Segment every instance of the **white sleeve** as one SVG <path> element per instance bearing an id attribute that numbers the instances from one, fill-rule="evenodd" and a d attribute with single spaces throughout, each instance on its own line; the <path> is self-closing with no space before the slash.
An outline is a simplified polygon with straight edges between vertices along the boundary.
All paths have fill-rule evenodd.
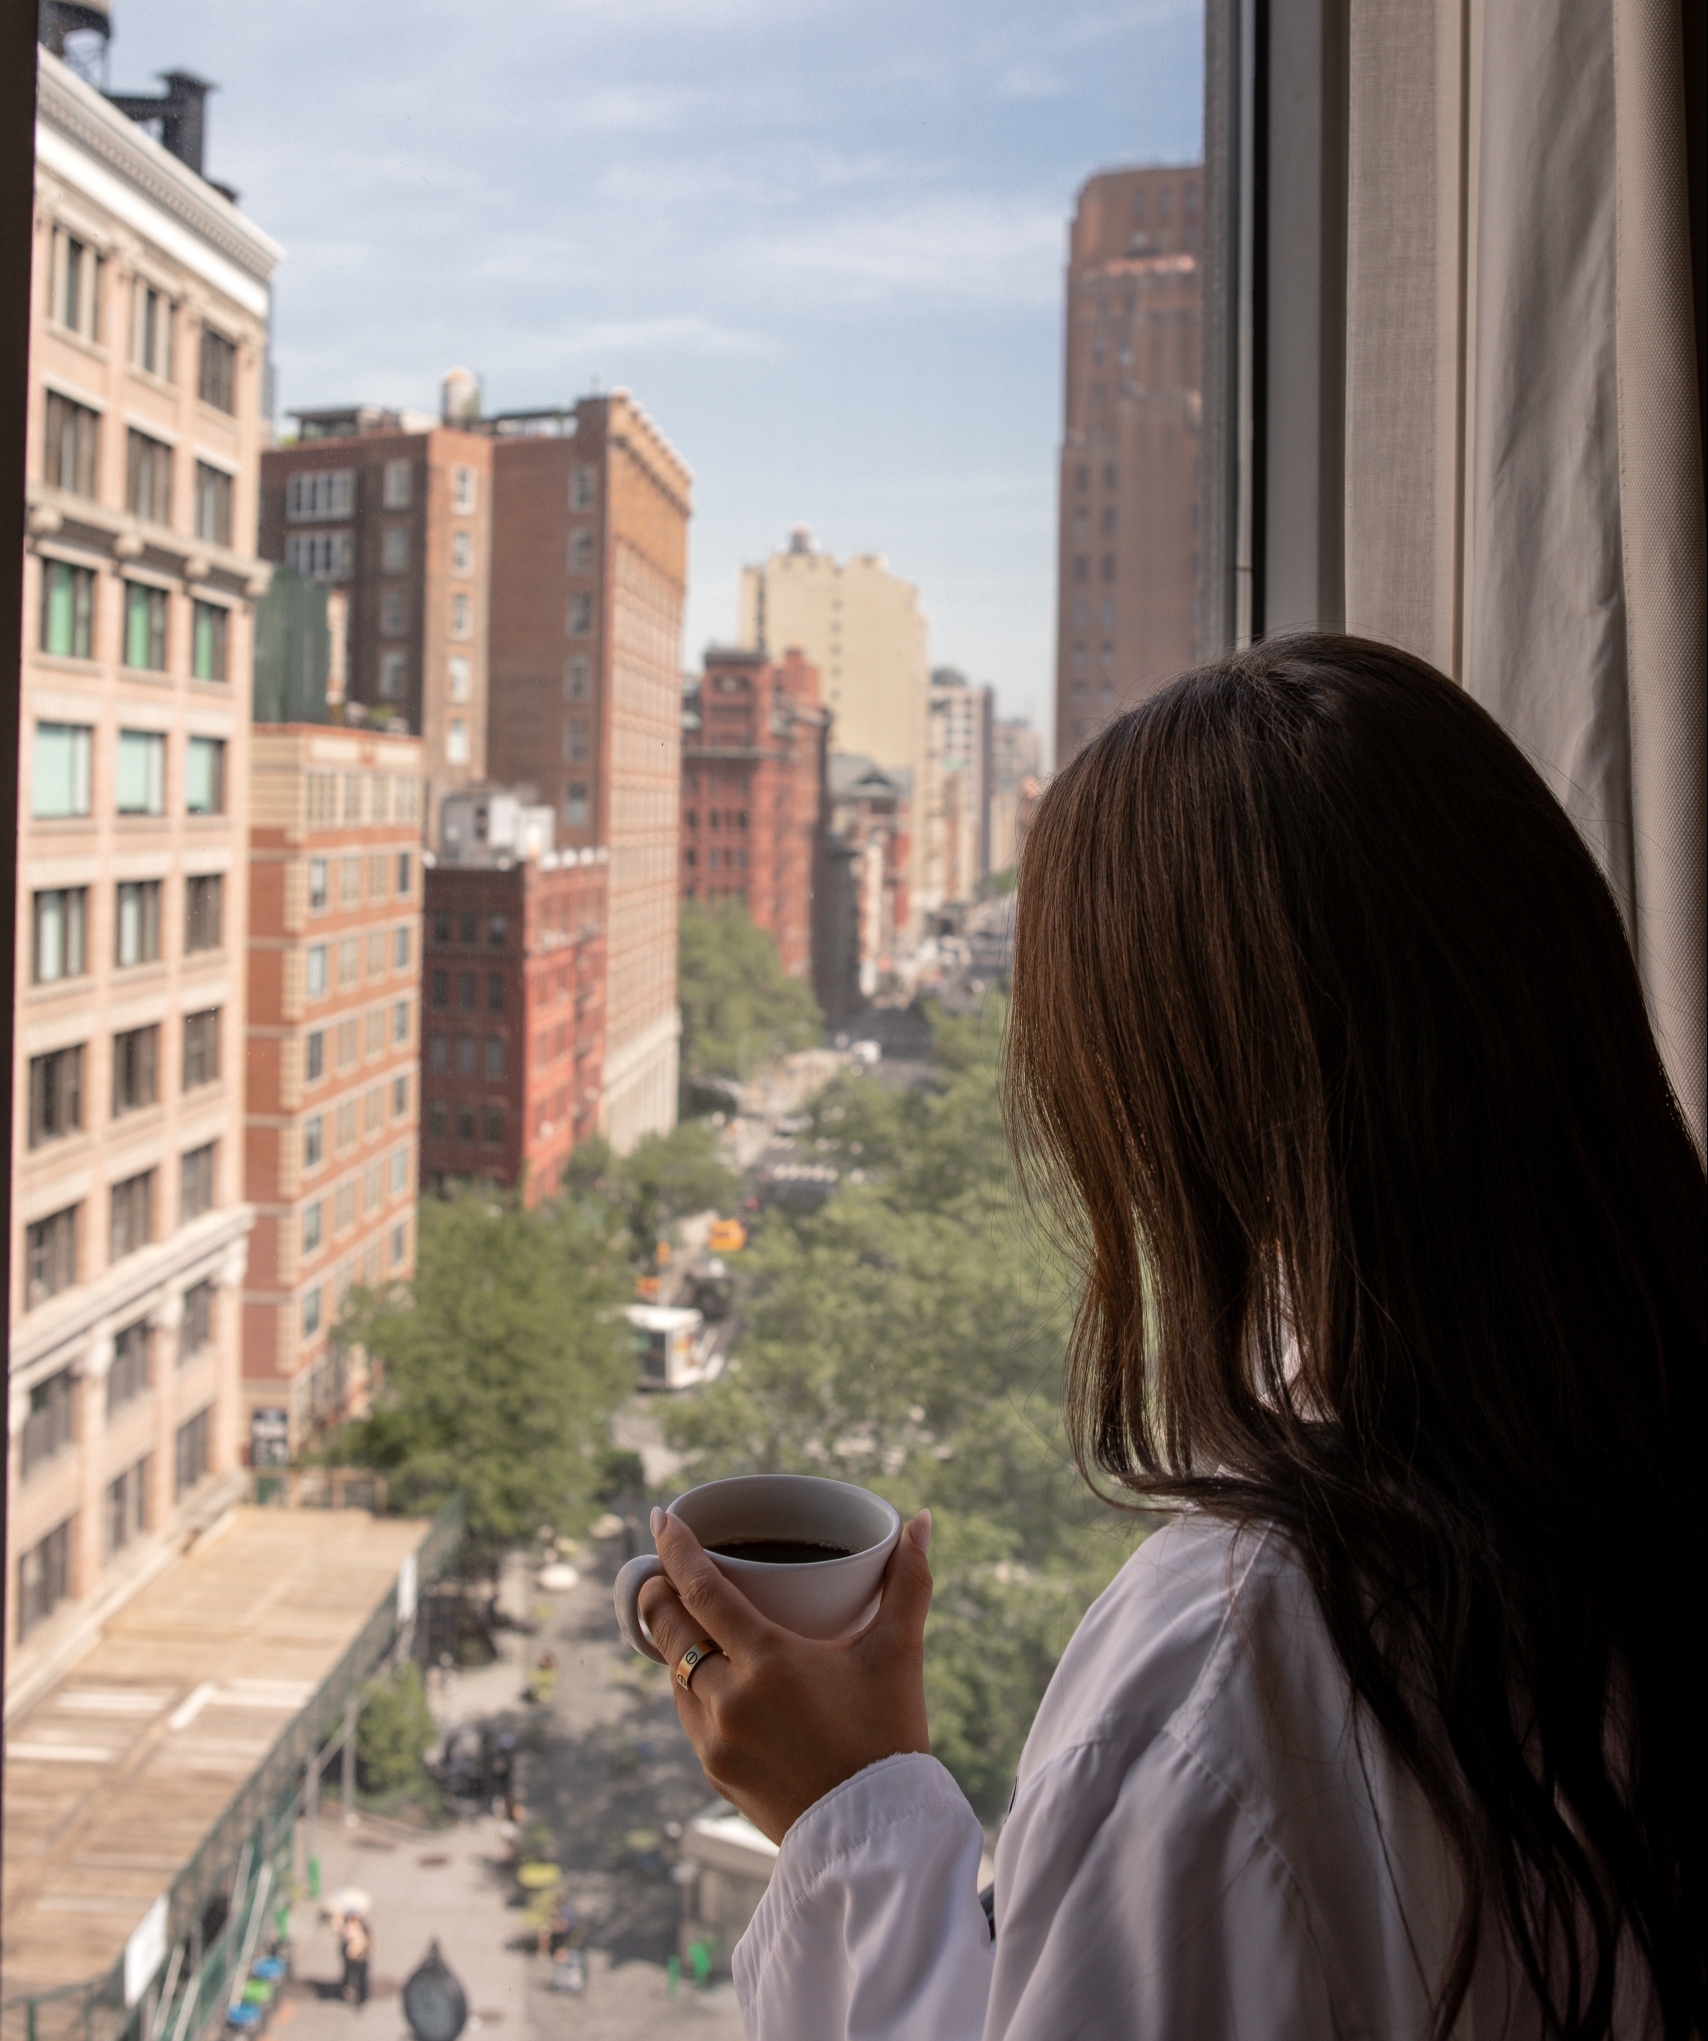
<path id="1" fill-rule="evenodd" d="M 904 1754 L 873 1765 L 816 1802 L 788 1831 L 762 1903 L 733 1955 L 734 1982 L 750 2041 L 978 2041 L 984 2033 L 992 1967 L 990 1932 L 977 1892 L 983 1837 L 976 1816 L 946 1770 L 930 1756 Z"/>

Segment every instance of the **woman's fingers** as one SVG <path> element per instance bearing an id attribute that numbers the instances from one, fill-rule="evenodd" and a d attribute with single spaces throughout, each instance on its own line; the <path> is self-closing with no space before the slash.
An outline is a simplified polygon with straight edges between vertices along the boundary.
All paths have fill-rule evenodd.
<path id="1" fill-rule="evenodd" d="M 690 1623 L 700 1625 L 688 1645 L 707 1637 L 718 1643 L 726 1653 L 753 1652 L 766 1643 L 775 1629 L 713 1563 L 690 1528 L 680 1519 L 664 1511 L 655 1511 L 653 1528 L 659 1554 L 677 1598 Z"/>

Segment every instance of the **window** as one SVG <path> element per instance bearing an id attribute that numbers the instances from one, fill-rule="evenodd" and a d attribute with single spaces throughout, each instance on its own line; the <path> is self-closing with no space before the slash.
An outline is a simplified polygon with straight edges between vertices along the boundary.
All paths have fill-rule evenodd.
<path id="1" fill-rule="evenodd" d="M 50 391 L 46 399 L 46 426 L 44 460 L 44 480 L 53 487 L 90 499 L 95 496 L 99 414 L 89 407 Z"/>
<path id="2" fill-rule="evenodd" d="M 447 1008 L 450 1003 L 450 986 L 449 973 L 442 969 L 436 969 L 431 973 L 430 990 L 431 1004 L 436 1008 Z"/>
<path id="3" fill-rule="evenodd" d="M 355 1185 L 348 1182 L 337 1189 L 334 1202 L 334 1234 L 347 1231 L 355 1222 Z"/>
<path id="4" fill-rule="evenodd" d="M 340 883 L 341 905 L 347 910 L 359 905 L 361 898 L 361 861 L 359 857 L 346 857 L 340 863 Z"/>
<path id="5" fill-rule="evenodd" d="M 317 1167 L 322 1163 L 324 1151 L 324 1129 L 323 1118 L 318 1114 L 305 1121 L 303 1129 L 303 1165 L 305 1169 Z"/>
<path id="6" fill-rule="evenodd" d="M 358 1059 L 359 1048 L 357 1023 L 353 1018 L 339 1023 L 336 1038 L 338 1068 L 341 1072 L 354 1066 Z"/>
<path id="7" fill-rule="evenodd" d="M 477 1050 L 475 1038 L 468 1035 L 462 1035 L 457 1038 L 456 1051 L 456 1073 L 461 1076 L 473 1076 L 477 1068 Z"/>
<path id="8" fill-rule="evenodd" d="M 116 1554 L 146 1529 L 146 1492 L 149 1458 L 145 1455 L 106 1485 L 106 1537 L 109 1556 Z"/>
<path id="9" fill-rule="evenodd" d="M 443 1100 L 435 1099 L 428 1103 L 428 1132 L 431 1137 L 441 1139 L 446 1136 L 447 1128 L 446 1106 Z"/>
<path id="10" fill-rule="evenodd" d="M 308 865 L 308 901 L 310 913 L 324 912 L 328 905 L 328 864 L 326 858 L 311 858 Z"/>
<path id="11" fill-rule="evenodd" d="M 90 767 L 92 732 L 87 726 L 40 722 L 35 725 L 32 778 L 32 814 L 38 818 L 59 818 L 89 815 L 90 809 Z"/>
<path id="12" fill-rule="evenodd" d="M 458 1102 L 456 1113 L 456 1137 L 461 1142 L 471 1142 L 475 1139 L 476 1127 L 476 1113 L 473 1102 Z"/>
<path id="13" fill-rule="evenodd" d="M 184 1153 L 181 1158 L 180 1177 L 180 1223 L 188 1224 L 214 1208 L 216 1197 L 216 1143 L 209 1142 Z"/>
<path id="14" fill-rule="evenodd" d="M 138 670 L 164 671 L 166 663 L 167 594 L 163 589 L 128 581 L 124 584 L 124 637 L 123 656 L 125 665 Z"/>
<path id="15" fill-rule="evenodd" d="M 29 1065 L 29 1101 L 28 1146 L 33 1149 L 82 1129 L 82 1047 L 75 1045 L 32 1058 Z"/>
<path id="16" fill-rule="evenodd" d="M 454 637 L 467 638 L 471 632 L 471 599 L 467 592 L 455 591 L 451 599 L 451 632 Z"/>
<path id="17" fill-rule="evenodd" d="M 184 1291 L 178 1338 L 178 1365 L 182 1366 L 211 1343 L 213 1336 L 214 1283 L 204 1280 Z"/>
<path id="18" fill-rule="evenodd" d="M 406 592 L 398 589 L 388 589 L 382 594 L 380 628 L 383 634 L 390 637 L 403 636 L 407 629 Z"/>
<path id="19" fill-rule="evenodd" d="M 232 527 L 232 496 L 233 480 L 230 474 L 199 459 L 195 466 L 195 536 L 222 546 L 230 546 Z"/>
<path id="20" fill-rule="evenodd" d="M 301 1240 L 301 1251 L 304 1257 L 310 1256 L 319 1249 L 322 1243 L 323 1210 L 322 1201 L 316 1200 L 304 1209 L 302 1217 Z"/>
<path id="21" fill-rule="evenodd" d="M 306 962 L 307 994 L 312 998 L 323 996 L 327 990 L 327 945 L 317 944 L 308 948 Z"/>
<path id="22" fill-rule="evenodd" d="M 158 733 L 121 730 L 118 735 L 117 758 L 117 810 L 120 815 L 160 815 L 164 813 L 165 737 Z"/>
<path id="23" fill-rule="evenodd" d="M 160 953 L 160 880 L 120 882 L 116 889 L 115 914 L 115 965 L 124 968 L 158 960 Z"/>
<path id="24" fill-rule="evenodd" d="M 570 508 L 575 509 L 589 509 L 595 504 L 597 491 L 597 473 L 593 467 L 583 465 L 573 468 L 570 478 Z"/>
<path id="25" fill-rule="evenodd" d="M 502 912 L 495 912 L 488 917 L 487 932 L 487 942 L 490 947 L 502 949 L 507 947 L 509 930 L 508 915 Z"/>
<path id="26" fill-rule="evenodd" d="M 367 1015 L 367 1054 L 372 1057 L 383 1053 L 385 1042 L 385 1013 L 383 1008 L 376 1007 Z"/>
<path id="27" fill-rule="evenodd" d="M 406 1145 L 395 1150 L 392 1156 L 390 1177 L 391 1191 L 393 1195 L 401 1194 L 407 1188 L 408 1174 L 409 1150 Z"/>
<path id="28" fill-rule="evenodd" d="M 405 924 L 395 929 L 393 933 L 393 968 L 399 970 L 408 969 L 411 957 L 411 929 Z"/>
<path id="29" fill-rule="evenodd" d="M 584 828 L 588 826 L 590 810 L 588 783 L 584 781 L 573 781 L 566 784 L 563 799 L 564 820 L 567 827 Z"/>
<path id="30" fill-rule="evenodd" d="M 173 448 L 132 427 L 127 432 L 126 507 L 139 518 L 162 524 L 170 524 Z"/>
<path id="31" fill-rule="evenodd" d="M 354 1100 L 338 1106 L 336 1117 L 336 1145 L 341 1152 L 354 1144 L 357 1138 L 357 1107 Z"/>
<path id="32" fill-rule="evenodd" d="M 94 570 L 54 560 L 43 560 L 40 650 L 54 656 L 84 659 L 92 658 Z"/>
<path id="33" fill-rule="evenodd" d="M 338 944 L 338 954 L 339 983 L 341 987 L 348 987 L 357 983 L 360 976 L 360 940 L 355 937 L 348 937 Z"/>
<path id="34" fill-rule="evenodd" d="M 500 1145 L 504 1138 L 504 1111 L 501 1105 L 488 1103 L 484 1108 L 484 1139 L 488 1145 Z"/>
<path id="35" fill-rule="evenodd" d="M 34 983 L 45 984 L 82 976 L 86 970 L 87 888 L 66 888 L 35 892 L 32 904 L 32 978 Z"/>
<path id="36" fill-rule="evenodd" d="M 110 1418 L 147 1391 L 150 1379 L 148 1329 L 146 1321 L 137 1320 L 116 1333 L 106 1381 L 106 1415 Z"/>
<path id="37" fill-rule="evenodd" d="M 175 1443 L 175 1496 L 181 1497 L 200 1483 L 209 1471 L 209 1454 L 211 1405 L 203 1409 L 177 1428 Z"/>
<path id="38" fill-rule="evenodd" d="M 449 1038 L 441 1034 L 435 1034 L 430 1038 L 429 1049 L 429 1069 L 436 1074 L 441 1074 L 449 1070 Z"/>
<path id="39" fill-rule="evenodd" d="M 408 850 L 397 853 L 395 873 L 395 888 L 399 898 L 408 898 L 412 890 L 412 856 Z"/>
<path id="40" fill-rule="evenodd" d="M 408 1041 L 409 1033 L 409 1003 L 406 999 L 394 1003 L 392 1010 L 392 1037 L 394 1044 L 401 1045 Z"/>
<path id="41" fill-rule="evenodd" d="M 188 739 L 186 762 L 186 811 L 190 814 L 221 814 L 225 812 L 225 741 L 214 738 L 193 736 Z"/>
<path id="42" fill-rule="evenodd" d="M 455 654 L 448 661 L 448 696 L 453 702 L 466 703 L 470 698 L 472 689 L 471 672 L 471 663 L 467 657 Z"/>
<path id="43" fill-rule="evenodd" d="M 388 510 L 404 509 L 410 505 L 412 477 L 411 463 L 405 459 L 386 461 L 383 474 L 383 507 Z"/>
<path id="44" fill-rule="evenodd" d="M 229 612 L 225 606 L 197 599 L 192 606 L 192 677 L 200 680 L 222 682 L 227 679 L 227 655 Z"/>
<path id="45" fill-rule="evenodd" d="M 215 1008 L 185 1015 L 183 1022 L 183 1068 L 182 1089 L 187 1092 L 217 1081 L 220 1077 L 222 1009 Z"/>
<path id="46" fill-rule="evenodd" d="M 447 763 L 454 765 L 463 765 L 469 762 L 468 724 L 464 718 L 454 717 L 448 722 L 445 750 Z"/>
<path id="47" fill-rule="evenodd" d="M 71 1287 L 77 1279 L 77 1224 L 79 1207 L 73 1205 L 26 1226 L 26 1308 L 32 1308 Z"/>
<path id="48" fill-rule="evenodd" d="M 460 514 L 470 514 L 475 510 L 477 481 L 475 469 L 467 466 L 458 466 L 453 469 L 453 509 Z"/>
<path id="49" fill-rule="evenodd" d="M 388 574 L 400 574 L 408 572 L 410 531 L 407 525 L 392 525 L 385 528 L 382 535 L 381 559 L 382 571 Z"/>
<path id="50" fill-rule="evenodd" d="M 301 532 L 288 535 L 286 543 L 286 563 L 293 572 L 305 579 L 340 581 L 349 580 L 353 570 L 353 540 L 350 531 Z"/>
<path id="51" fill-rule="evenodd" d="M 479 921 L 478 914 L 471 910 L 463 913 L 460 919 L 458 940 L 465 946 L 471 946 L 477 943 L 479 939 L 478 933 Z"/>
<path id="52" fill-rule="evenodd" d="M 400 1074 L 392 1080 L 392 1114 L 394 1118 L 401 1118 L 407 1114 L 409 1106 L 409 1080 L 407 1074 Z"/>
<path id="53" fill-rule="evenodd" d="M 505 1004 L 505 981 L 503 975 L 498 973 L 492 973 L 488 975 L 487 988 L 487 1009 L 492 1012 L 503 1012 Z"/>
<path id="54" fill-rule="evenodd" d="M 305 1045 L 305 1081 L 311 1083 L 320 1081 L 324 1077 L 325 1061 L 325 1031 L 316 1029 L 307 1034 Z"/>
<path id="55" fill-rule="evenodd" d="M 567 614 L 567 627 L 570 635 L 586 635 L 591 632 L 593 615 L 593 600 L 590 592 L 571 592 L 568 599 Z"/>
<path id="56" fill-rule="evenodd" d="M 458 973 L 458 1006 L 465 1010 L 474 1010 L 478 1004 L 478 982 L 476 974 L 470 970 Z"/>
<path id="57" fill-rule="evenodd" d="M 565 764 L 581 764 L 586 762 L 590 756 L 589 725 L 584 718 L 572 717 L 565 722 L 563 729 L 563 756 Z"/>
<path id="58" fill-rule="evenodd" d="M 582 529 L 570 534 L 568 561 L 569 571 L 578 574 L 592 573 L 594 564 L 594 542 L 592 532 Z"/>
<path id="59" fill-rule="evenodd" d="M 218 950 L 222 945 L 223 897 L 223 877 L 217 874 L 188 876 L 185 882 L 185 950 L 189 954 Z"/>
<path id="60" fill-rule="evenodd" d="M 111 1187 L 110 1260 L 115 1263 L 148 1244 L 152 1238 L 153 1200 L 153 1170 L 142 1172 Z"/>
<path id="61" fill-rule="evenodd" d="M 451 535 L 451 568 L 453 573 L 460 576 L 469 575 L 472 571 L 472 536 L 467 530 L 458 530 Z"/>
<path id="62" fill-rule="evenodd" d="M 69 1593 L 71 1517 L 66 1519 L 20 1557 L 18 1580 L 18 1634 L 21 1639 L 48 1618 Z"/>
<path id="63" fill-rule="evenodd" d="M 201 401 L 229 414 L 236 414 L 235 395 L 237 348 L 234 342 L 205 323 L 201 330 L 198 381 L 198 395 Z"/>
<path id="64" fill-rule="evenodd" d="M 506 1074 L 505 1042 L 502 1037 L 488 1037 L 485 1044 L 484 1073 L 488 1080 L 501 1080 Z"/>
<path id="65" fill-rule="evenodd" d="M 381 653 L 379 672 L 379 693 L 383 699 L 394 700 L 402 698 L 405 691 L 406 656 L 402 651 L 391 650 Z"/>
<path id="66" fill-rule="evenodd" d="M 591 673 L 590 662 L 585 655 L 578 654 L 568 660 L 566 665 L 565 684 L 566 699 L 572 702 L 584 702 L 589 698 L 591 690 Z"/>
<path id="67" fill-rule="evenodd" d="M 113 1035 L 113 1117 L 156 1104 L 158 1095 L 158 1056 L 159 1026 L 145 1026 Z"/>

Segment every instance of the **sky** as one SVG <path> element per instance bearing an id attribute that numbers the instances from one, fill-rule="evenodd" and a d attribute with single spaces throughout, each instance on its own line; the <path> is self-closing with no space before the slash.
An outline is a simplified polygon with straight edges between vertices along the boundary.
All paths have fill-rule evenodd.
<path id="1" fill-rule="evenodd" d="M 279 411 L 361 400 L 437 409 L 440 376 L 459 363 L 479 374 L 488 410 L 571 403 L 594 388 L 628 387 L 686 460 L 695 478 L 684 661 L 734 634 L 738 568 L 780 546 L 799 522 L 833 553 L 876 551 L 921 590 L 934 660 L 996 685 L 1001 714 L 1029 713 L 1047 731 L 1053 682 L 1055 450 L 1060 427 L 1062 270 L 1076 188 L 1099 167 L 1197 159 L 1202 133 L 1202 0 L 548 0 L 518 7 L 449 0 L 282 0 L 268 8 L 219 0 L 113 0 L 112 89 L 144 91 L 160 69 L 187 68 L 213 80 L 207 168 L 288 251 L 274 282 Z"/>

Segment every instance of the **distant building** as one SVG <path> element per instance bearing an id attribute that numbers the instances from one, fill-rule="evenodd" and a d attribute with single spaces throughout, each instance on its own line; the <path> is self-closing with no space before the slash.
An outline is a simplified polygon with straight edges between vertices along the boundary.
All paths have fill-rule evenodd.
<path id="1" fill-rule="evenodd" d="M 856 555 L 842 562 L 816 550 L 805 526 L 795 529 L 789 548 L 742 570 L 738 632 L 739 644 L 775 657 L 795 646 L 821 671 L 824 703 L 832 715 L 835 747 L 873 759 L 885 770 L 906 772 L 912 789 L 928 786 L 928 630 L 915 587 L 889 571 L 880 555 Z M 896 939 L 909 942 L 926 883 L 924 843 L 918 831 L 910 833 L 909 917 Z"/>
<path id="2" fill-rule="evenodd" d="M 909 890 L 912 861 L 912 788 L 910 776 L 857 754 L 833 753 L 829 761 L 830 828 L 826 847 L 825 882 L 818 922 L 818 997 L 829 1021 L 846 1019 L 881 990 L 907 946 L 904 937 L 913 920 Z"/>
<path id="3" fill-rule="evenodd" d="M 479 433 L 437 423 L 429 414 L 359 406 L 298 413 L 297 443 L 267 452 L 262 463 L 261 551 L 305 580 L 327 584 L 347 594 L 346 689 L 353 711 L 377 718 L 400 717 L 408 732 L 421 738 L 430 795 L 427 841 L 444 795 L 484 780 L 487 770 L 487 646 L 492 505 L 491 442 Z"/>
<path id="4" fill-rule="evenodd" d="M 271 285 L 281 250 L 198 170 L 163 147 L 44 46 L 39 55 L 28 389 L 14 1046 L 6 1624 L 8 1702 L 39 1688 L 186 1537 L 238 1492 L 241 1293 L 252 1214 L 243 1197 L 243 1023 L 252 605 L 267 581 L 254 541 Z"/>
<path id="5" fill-rule="evenodd" d="M 679 1019 L 676 978 L 679 850 L 681 643 L 692 477 L 678 454 L 631 396 L 619 390 L 564 411 L 498 415 L 483 422 L 494 460 L 494 544 L 489 769 L 495 782 L 526 788 L 555 812 L 558 843 L 567 851 L 608 851 L 607 992 L 600 1125 L 619 1152 L 676 1121 Z"/>
<path id="6" fill-rule="evenodd" d="M 1026 717 L 995 720 L 992 730 L 992 786 L 988 812 L 990 833 L 989 870 L 996 874 L 1014 867 L 1023 835 L 1022 818 L 1029 820 L 1030 806 L 1035 801 L 1041 773 L 1041 748 L 1039 735 Z"/>
<path id="7" fill-rule="evenodd" d="M 812 976 L 814 901 L 820 878 L 827 814 L 826 749 L 830 717 L 819 704 L 820 676 L 796 649 L 774 662 L 757 652 L 707 651 L 703 675 L 694 677 L 684 692 L 682 774 L 682 898 L 703 900 L 740 899 L 753 922 L 772 936 L 784 972 L 805 978 Z"/>
<path id="8" fill-rule="evenodd" d="M 1081 189 L 1072 231 L 1066 295 L 1066 405 L 1059 488 L 1056 762 L 1061 765 L 1114 715 L 1188 668 L 1193 658 L 1201 335 L 1201 165 L 1115 170 L 1092 176 Z"/>
<path id="9" fill-rule="evenodd" d="M 605 1054 L 609 853 L 602 848 L 554 850 L 551 811 L 497 790 L 482 790 L 447 803 L 440 852 L 427 873 L 422 1168 L 424 1184 L 437 1187 L 452 1179 L 484 1179 L 522 1189 L 529 1204 L 557 1193 L 573 1148 L 599 1131 Z"/>
<path id="10" fill-rule="evenodd" d="M 936 668 L 931 675 L 929 765 L 926 819 L 927 906 L 931 909 L 972 901 L 989 868 L 989 804 L 992 764 L 993 690 L 971 684 L 956 669 Z"/>
<path id="11" fill-rule="evenodd" d="M 420 739 L 305 723 L 256 726 L 253 738 L 249 881 L 246 1188 L 257 1212 L 244 1297 L 245 1446 L 253 1454 L 294 1453 L 360 1405 L 367 1385 L 359 1361 L 330 1337 L 349 1288 L 408 1278 L 415 1266 L 422 920 L 423 745 Z"/>

